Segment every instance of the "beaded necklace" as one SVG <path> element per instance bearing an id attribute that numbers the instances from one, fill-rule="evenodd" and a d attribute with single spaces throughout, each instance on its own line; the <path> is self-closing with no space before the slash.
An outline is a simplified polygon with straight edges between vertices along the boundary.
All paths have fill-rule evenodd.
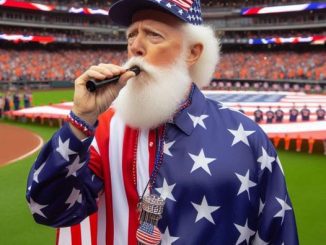
<path id="1" fill-rule="evenodd" d="M 156 136 L 157 148 L 155 157 L 154 168 L 151 174 L 149 181 L 148 181 L 139 201 L 140 202 L 142 201 L 148 187 L 151 190 L 155 183 L 157 175 L 158 174 L 163 161 L 164 150 L 164 146 L 166 130 L 166 124 L 164 124 L 162 128 L 161 138 L 160 136 L 159 138 L 159 129 L 156 129 Z M 175 113 L 173 117 L 173 118 L 182 111 L 190 105 L 195 86 L 192 83 L 189 94 L 186 100 L 181 104 L 179 108 Z M 136 161 L 134 157 L 133 172 L 134 174 L 136 171 Z M 138 144 L 136 142 L 135 153 L 136 155 L 137 153 L 137 148 Z M 134 182 L 136 185 L 136 181 L 134 178 Z M 134 176 L 136 176 L 135 173 Z"/>
<path id="2" fill-rule="evenodd" d="M 140 225 L 136 233 L 137 245 L 152 244 L 159 244 L 161 240 L 162 236 L 157 226 L 159 219 L 161 219 L 164 208 L 165 203 L 164 199 L 154 194 L 150 194 L 145 196 L 147 189 L 150 188 L 150 193 L 154 185 L 161 166 L 163 162 L 164 149 L 164 145 L 166 133 L 167 123 L 163 125 L 163 126 L 156 130 L 156 141 L 157 145 L 154 163 L 154 168 L 143 192 L 141 196 L 137 205 L 137 208 L 139 212 L 139 219 Z M 173 119 L 179 113 L 186 108 L 191 104 L 191 100 L 194 89 L 194 85 L 192 85 L 189 95 L 186 101 L 180 105 L 178 111 L 174 114 Z M 134 160 L 133 168 L 134 182 L 136 184 L 135 172 L 136 170 L 136 160 Z M 137 142 L 136 144 L 135 152 L 137 155 Z M 160 135 L 160 129 L 162 129 L 161 133 Z"/>

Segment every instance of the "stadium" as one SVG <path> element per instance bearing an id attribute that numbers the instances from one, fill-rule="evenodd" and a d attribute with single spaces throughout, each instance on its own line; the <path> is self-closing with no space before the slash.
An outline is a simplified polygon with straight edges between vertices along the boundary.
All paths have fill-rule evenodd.
<path id="1" fill-rule="evenodd" d="M 277 150 L 284 169 L 287 185 L 295 212 L 300 244 L 326 244 L 325 232 L 326 172 L 326 122 L 325 118 L 326 100 L 326 3 L 300 0 L 244 0 L 202 0 L 202 11 L 205 24 L 212 26 L 221 43 L 221 56 L 209 85 L 201 89 L 206 97 L 218 101 L 222 106 L 231 108 L 257 122 L 268 136 Z M 0 194 L 1 217 L 0 222 L 0 244 L 8 245 L 29 244 L 55 244 L 57 239 L 59 244 L 97 244 L 82 232 L 83 226 L 71 227 L 71 242 L 67 243 L 60 241 L 60 231 L 36 224 L 32 216 L 25 198 L 26 184 L 29 171 L 41 148 L 64 123 L 73 105 L 74 80 L 90 67 L 99 63 L 122 65 L 127 59 L 127 51 L 126 28 L 113 23 L 108 16 L 110 6 L 116 1 L 60 0 L 31 1 L 15 0 L 0 0 Z"/>

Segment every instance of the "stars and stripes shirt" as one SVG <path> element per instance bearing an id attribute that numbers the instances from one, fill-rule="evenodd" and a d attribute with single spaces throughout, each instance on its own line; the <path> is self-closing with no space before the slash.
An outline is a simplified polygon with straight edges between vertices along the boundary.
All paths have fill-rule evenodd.
<path id="1" fill-rule="evenodd" d="M 158 227 L 162 234 L 162 244 L 274 244 L 294 245 L 298 243 L 294 212 L 286 187 L 284 175 L 280 161 L 270 141 L 260 127 L 244 115 L 205 97 L 195 86 L 190 105 L 177 114 L 172 123 L 167 123 L 164 141 L 164 154 L 163 161 L 152 192 L 158 194 L 166 200 L 163 216 L 159 222 Z M 73 135 L 68 125 L 64 125 L 43 148 L 31 170 L 28 180 L 27 191 L 27 200 L 35 220 L 39 223 L 55 227 L 61 227 L 58 233 L 58 244 L 106 244 L 113 245 L 136 244 L 136 231 L 138 227 L 138 215 L 136 208 L 139 197 L 144 190 L 154 166 L 156 146 L 157 130 L 136 130 L 126 126 L 112 108 L 101 115 L 95 137 L 80 141 Z"/>

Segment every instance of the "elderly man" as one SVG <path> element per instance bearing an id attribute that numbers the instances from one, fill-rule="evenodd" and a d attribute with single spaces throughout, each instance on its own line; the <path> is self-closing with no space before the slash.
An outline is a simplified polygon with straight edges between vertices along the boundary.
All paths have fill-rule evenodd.
<path id="1" fill-rule="evenodd" d="M 177 0 L 122 0 L 113 5 L 110 10 L 111 20 L 128 27 L 127 33 L 129 61 L 122 67 L 110 64 L 102 64 L 91 67 L 75 81 L 74 105 L 66 123 L 44 147 L 32 168 L 28 179 L 27 198 L 32 214 L 37 222 L 55 227 L 63 227 L 78 224 L 85 219 L 96 220 L 97 224 L 83 226 L 76 229 L 71 228 L 60 229 L 59 243 L 71 244 L 71 238 L 78 232 L 78 240 L 82 239 L 84 244 L 160 244 L 181 244 L 281 244 L 298 244 L 295 220 L 280 161 L 272 145 L 264 133 L 256 124 L 241 113 L 232 110 L 204 97 L 199 88 L 208 84 L 218 59 L 219 45 L 211 29 L 200 25 L 202 21 L 199 1 Z M 155 194 L 165 200 L 162 216 L 157 225 L 148 223 L 144 227 L 136 207 L 150 194 Z M 86 82 L 91 79 L 99 81 L 116 75 L 121 75 L 119 81 L 91 94 L 85 87 Z M 139 75 L 125 69 L 137 65 L 141 71 Z M 97 211 L 96 215 L 88 216 Z"/>

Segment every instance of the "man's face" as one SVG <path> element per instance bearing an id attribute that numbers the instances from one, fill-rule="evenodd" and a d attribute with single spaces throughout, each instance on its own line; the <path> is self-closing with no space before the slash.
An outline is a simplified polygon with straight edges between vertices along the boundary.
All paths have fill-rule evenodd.
<path id="1" fill-rule="evenodd" d="M 128 51 L 128 58 L 137 57 L 142 57 L 144 61 L 152 65 L 160 67 L 166 67 L 175 62 L 182 52 L 183 45 L 182 34 L 179 28 L 180 22 L 173 16 L 154 10 L 144 10 L 136 13 L 133 17 L 133 24 L 127 29 Z"/>

